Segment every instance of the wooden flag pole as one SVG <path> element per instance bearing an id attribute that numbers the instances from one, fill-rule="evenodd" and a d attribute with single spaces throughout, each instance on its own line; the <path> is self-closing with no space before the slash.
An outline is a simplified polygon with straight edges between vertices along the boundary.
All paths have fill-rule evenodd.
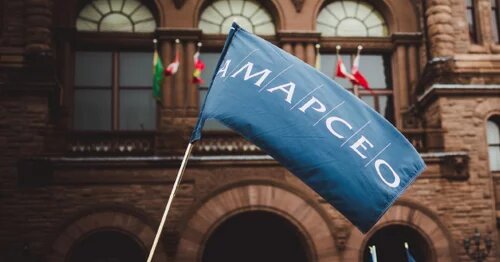
<path id="1" fill-rule="evenodd" d="M 189 143 L 187 147 L 180 167 L 175 181 L 167 203 L 164 212 L 152 246 L 148 257 L 147 262 L 151 262 L 163 228 L 174 197 L 183 175 L 187 164 L 188 159 L 192 151 L 193 143 Z"/>
<path id="2" fill-rule="evenodd" d="M 353 83 L 353 87 L 355 96 L 359 97 L 360 99 L 359 95 L 359 92 L 358 85 L 354 84 Z M 357 56 L 359 56 L 361 51 L 364 48 L 360 45 L 358 45 L 357 50 Z"/>

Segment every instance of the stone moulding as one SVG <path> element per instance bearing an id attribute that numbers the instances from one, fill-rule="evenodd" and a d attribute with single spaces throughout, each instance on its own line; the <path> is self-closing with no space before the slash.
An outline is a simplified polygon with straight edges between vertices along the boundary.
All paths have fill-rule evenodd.
<path id="1" fill-rule="evenodd" d="M 467 152 L 458 151 L 460 152 L 437 152 L 425 153 L 421 154 L 425 161 L 428 166 L 437 165 L 440 171 L 438 177 L 445 178 L 451 180 L 467 180 L 469 177 L 469 157 Z"/>
<path id="2" fill-rule="evenodd" d="M 173 0 L 174 4 L 177 9 L 181 9 L 185 2 L 185 0 Z"/>
<path id="3" fill-rule="evenodd" d="M 304 5 L 305 1 L 306 0 L 291 0 L 291 1 L 294 6 L 297 13 L 300 13 Z"/>

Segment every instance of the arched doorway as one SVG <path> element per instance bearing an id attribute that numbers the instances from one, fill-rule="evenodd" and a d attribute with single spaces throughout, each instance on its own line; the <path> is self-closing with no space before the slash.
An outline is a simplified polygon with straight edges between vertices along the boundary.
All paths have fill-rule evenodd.
<path id="1" fill-rule="evenodd" d="M 144 261 L 146 256 L 145 250 L 139 245 L 137 241 L 127 234 L 114 230 L 102 230 L 90 234 L 75 244 L 70 253 L 67 261 L 72 262 L 127 262 Z"/>
<path id="2" fill-rule="evenodd" d="M 405 248 L 405 242 L 408 244 L 409 250 L 413 258 L 417 261 L 433 261 L 432 251 L 429 244 L 423 236 L 416 230 L 408 226 L 402 225 L 388 225 L 376 231 L 369 239 L 364 252 L 363 261 L 368 262 L 372 261 L 369 251 L 368 246 L 376 245 L 377 261 L 410 261 L 407 256 Z"/>
<path id="3" fill-rule="evenodd" d="M 257 261 L 266 262 L 277 261 L 300 262 L 311 261 L 310 256 L 307 251 L 305 240 L 298 228 L 286 219 L 273 213 L 265 211 L 251 211 L 238 214 L 231 217 L 218 226 L 209 237 L 205 246 L 202 259 L 203 262 Z"/>

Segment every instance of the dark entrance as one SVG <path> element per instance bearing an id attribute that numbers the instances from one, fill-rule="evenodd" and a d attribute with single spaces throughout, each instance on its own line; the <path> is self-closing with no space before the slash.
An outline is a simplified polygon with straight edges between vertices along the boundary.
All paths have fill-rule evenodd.
<path id="1" fill-rule="evenodd" d="M 146 257 L 144 250 L 134 239 L 127 235 L 118 231 L 109 230 L 95 232 L 89 235 L 77 243 L 70 254 L 68 261 L 71 262 L 130 262 L 145 261 Z"/>
<path id="2" fill-rule="evenodd" d="M 408 242 L 409 250 L 415 261 L 434 261 L 430 247 L 428 243 L 420 233 L 411 227 L 400 225 L 393 225 L 384 227 L 376 232 L 369 240 L 364 252 L 364 257 L 363 261 L 367 262 L 371 261 L 368 246 L 376 245 L 377 257 L 378 261 L 409 261 L 406 254 L 404 243 Z"/>
<path id="3" fill-rule="evenodd" d="M 257 261 L 262 262 L 273 261 L 302 262 L 310 260 L 304 239 L 297 227 L 284 218 L 270 212 L 260 211 L 252 211 L 243 213 L 233 216 L 216 228 L 207 241 L 204 251 L 202 261 L 205 262 L 232 262 L 236 261 L 243 262 Z"/>

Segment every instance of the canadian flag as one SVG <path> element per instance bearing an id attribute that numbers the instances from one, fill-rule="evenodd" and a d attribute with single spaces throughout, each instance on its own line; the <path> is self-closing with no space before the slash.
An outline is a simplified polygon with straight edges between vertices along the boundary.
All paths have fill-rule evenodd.
<path id="1" fill-rule="evenodd" d="M 351 79 L 352 84 L 356 84 L 361 86 L 365 89 L 371 92 L 373 92 L 368 83 L 366 79 L 361 73 L 359 70 L 359 66 L 360 56 L 359 51 L 353 62 L 351 71 L 353 79 Z"/>
<path id="2" fill-rule="evenodd" d="M 203 84 L 204 82 L 204 81 L 201 76 L 202 71 L 205 69 L 205 65 L 203 61 L 199 58 L 200 54 L 198 50 L 194 55 L 193 57 L 194 61 L 194 68 L 192 82 L 194 84 Z"/>
<path id="3" fill-rule="evenodd" d="M 166 76 L 170 76 L 175 74 L 178 70 L 179 64 L 179 53 L 180 52 L 176 51 L 175 58 L 173 62 L 168 65 L 164 72 Z"/>
<path id="4" fill-rule="evenodd" d="M 355 79 L 354 76 L 348 72 L 347 71 L 347 70 L 340 55 L 337 55 L 337 60 L 336 73 L 336 77 L 345 78 L 350 80 L 351 82 L 356 80 Z"/>

